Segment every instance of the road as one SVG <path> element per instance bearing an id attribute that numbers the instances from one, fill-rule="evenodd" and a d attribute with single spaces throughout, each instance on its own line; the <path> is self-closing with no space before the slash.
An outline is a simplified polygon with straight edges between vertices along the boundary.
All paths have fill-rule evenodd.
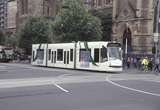
<path id="1" fill-rule="evenodd" d="M 159 88 L 160 80 L 160 76 L 153 74 L 149 73 L 135 74 L 136 70 L 131 73 L 125 71 L 121 73 L 116 74 L 102 73 L 85 71 L 81 71 L 61 69 L 36 67 L 32 67 L 31 65 L 15 64 L 0 64 L 0 110 L 160 110 L 160 86 Z"/>

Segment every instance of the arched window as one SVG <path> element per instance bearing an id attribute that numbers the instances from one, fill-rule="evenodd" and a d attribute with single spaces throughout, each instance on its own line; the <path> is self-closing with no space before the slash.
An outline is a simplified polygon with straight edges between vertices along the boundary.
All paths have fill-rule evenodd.
<path id="1" fill-rule="evenodd" d="M 23 14 L 27 14 L 28 12 L 28 0 L 21 0 L 21 12 L 22 16 Z"/>
<path id="2" fill-rule="evenodd" d="M 124 32 L 123 35 L 123 48 L 125 52 L 126 49 L 127 47 L 127 53 L 131 52 L 132 50 L 132 34 L 130 28 L 127 27 Z"/>

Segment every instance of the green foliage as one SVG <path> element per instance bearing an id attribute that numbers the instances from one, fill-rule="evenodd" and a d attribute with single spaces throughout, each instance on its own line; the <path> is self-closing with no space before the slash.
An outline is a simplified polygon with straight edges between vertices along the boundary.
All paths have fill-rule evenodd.
<path id="1" fill-rule="evenodd" d="M 53 24 L 52 28 L 53 30 L 53 34 L 55 35 L 55 39 L 62 42 L 81 41 L 92 41 L 101 40 L 102 35 L 101 26 L 101 21 L 97 18 L 88 13 L 88 12 L 85 8 L 83 2 L 80 0 L 65 0 L 61 10 L 56 18 L 54 23 Z"/>
<path id="2" fill-rule="evenodd" d="M 94 10 L 90 10 L 90 13 L 93 13 L 91 14 L 99 18 L 100 20 L 101 18 L 102 30 L 102 34 L 103 32 L 102 36 L 102 40 L 105 41 L 110 41 L 111 39 L 112 25 L 112 10 L 114 9 L 110 8 L 103 8 L 105 9 L 96 10 L 92 9 Z"/>
<path id="3" fill-rule="evenodd" d="M 3 31 L 0 30 L 0 45 L 4 45 L 5 43 L 5 33 L 4 35 Z"/>
<path id="4" fill-rule="evenodd" d="M 50 42 L 49 33 L 50 33 L 49 31 L 50 29 L 48 20 L 46 18 L 38 17 L 33 17 L 29 19 L 28 22 L 27 21 L 25 25 L 22 29 L 19 35 L 19 47 L 26 49 L 27 54 L 30 54 L 31 52 L 31 48 L 32 44 L 41 43 L 46 43 Z"/>
<path id="5" fill-rule="evenodd" d="M 17 45 L 18 43 L 17 37 L 13 34 L 5 38 L 5 45 L 11 47 L 16 48 L 14 47 L 19 46 Z"/>

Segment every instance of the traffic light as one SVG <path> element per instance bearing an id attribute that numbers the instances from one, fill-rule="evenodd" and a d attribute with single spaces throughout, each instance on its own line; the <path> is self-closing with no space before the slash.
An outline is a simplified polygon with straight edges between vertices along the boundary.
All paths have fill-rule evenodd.
<path id="1" fill-rule="evenodd" d="M 154 47 L 156 46 L 152 47 L 152 54 L 156 54 L 156 47 Z"/>

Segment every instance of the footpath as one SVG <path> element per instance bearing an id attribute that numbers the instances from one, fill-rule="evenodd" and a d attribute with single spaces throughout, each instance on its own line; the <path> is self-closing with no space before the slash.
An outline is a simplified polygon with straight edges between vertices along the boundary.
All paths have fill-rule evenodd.
<path id="1" fill-rule="evenodd" d="M 114 80 L 145 80 L 149 81 L 160 82 L 160 73 L 154 71 L 150 71 L 146 72 L 142 71 L 139 70 L 134 68 L 129 68 L 131 69 L 124 69 L 122 73 L 116 74 L 108 74 L 109 79 Z"/>

